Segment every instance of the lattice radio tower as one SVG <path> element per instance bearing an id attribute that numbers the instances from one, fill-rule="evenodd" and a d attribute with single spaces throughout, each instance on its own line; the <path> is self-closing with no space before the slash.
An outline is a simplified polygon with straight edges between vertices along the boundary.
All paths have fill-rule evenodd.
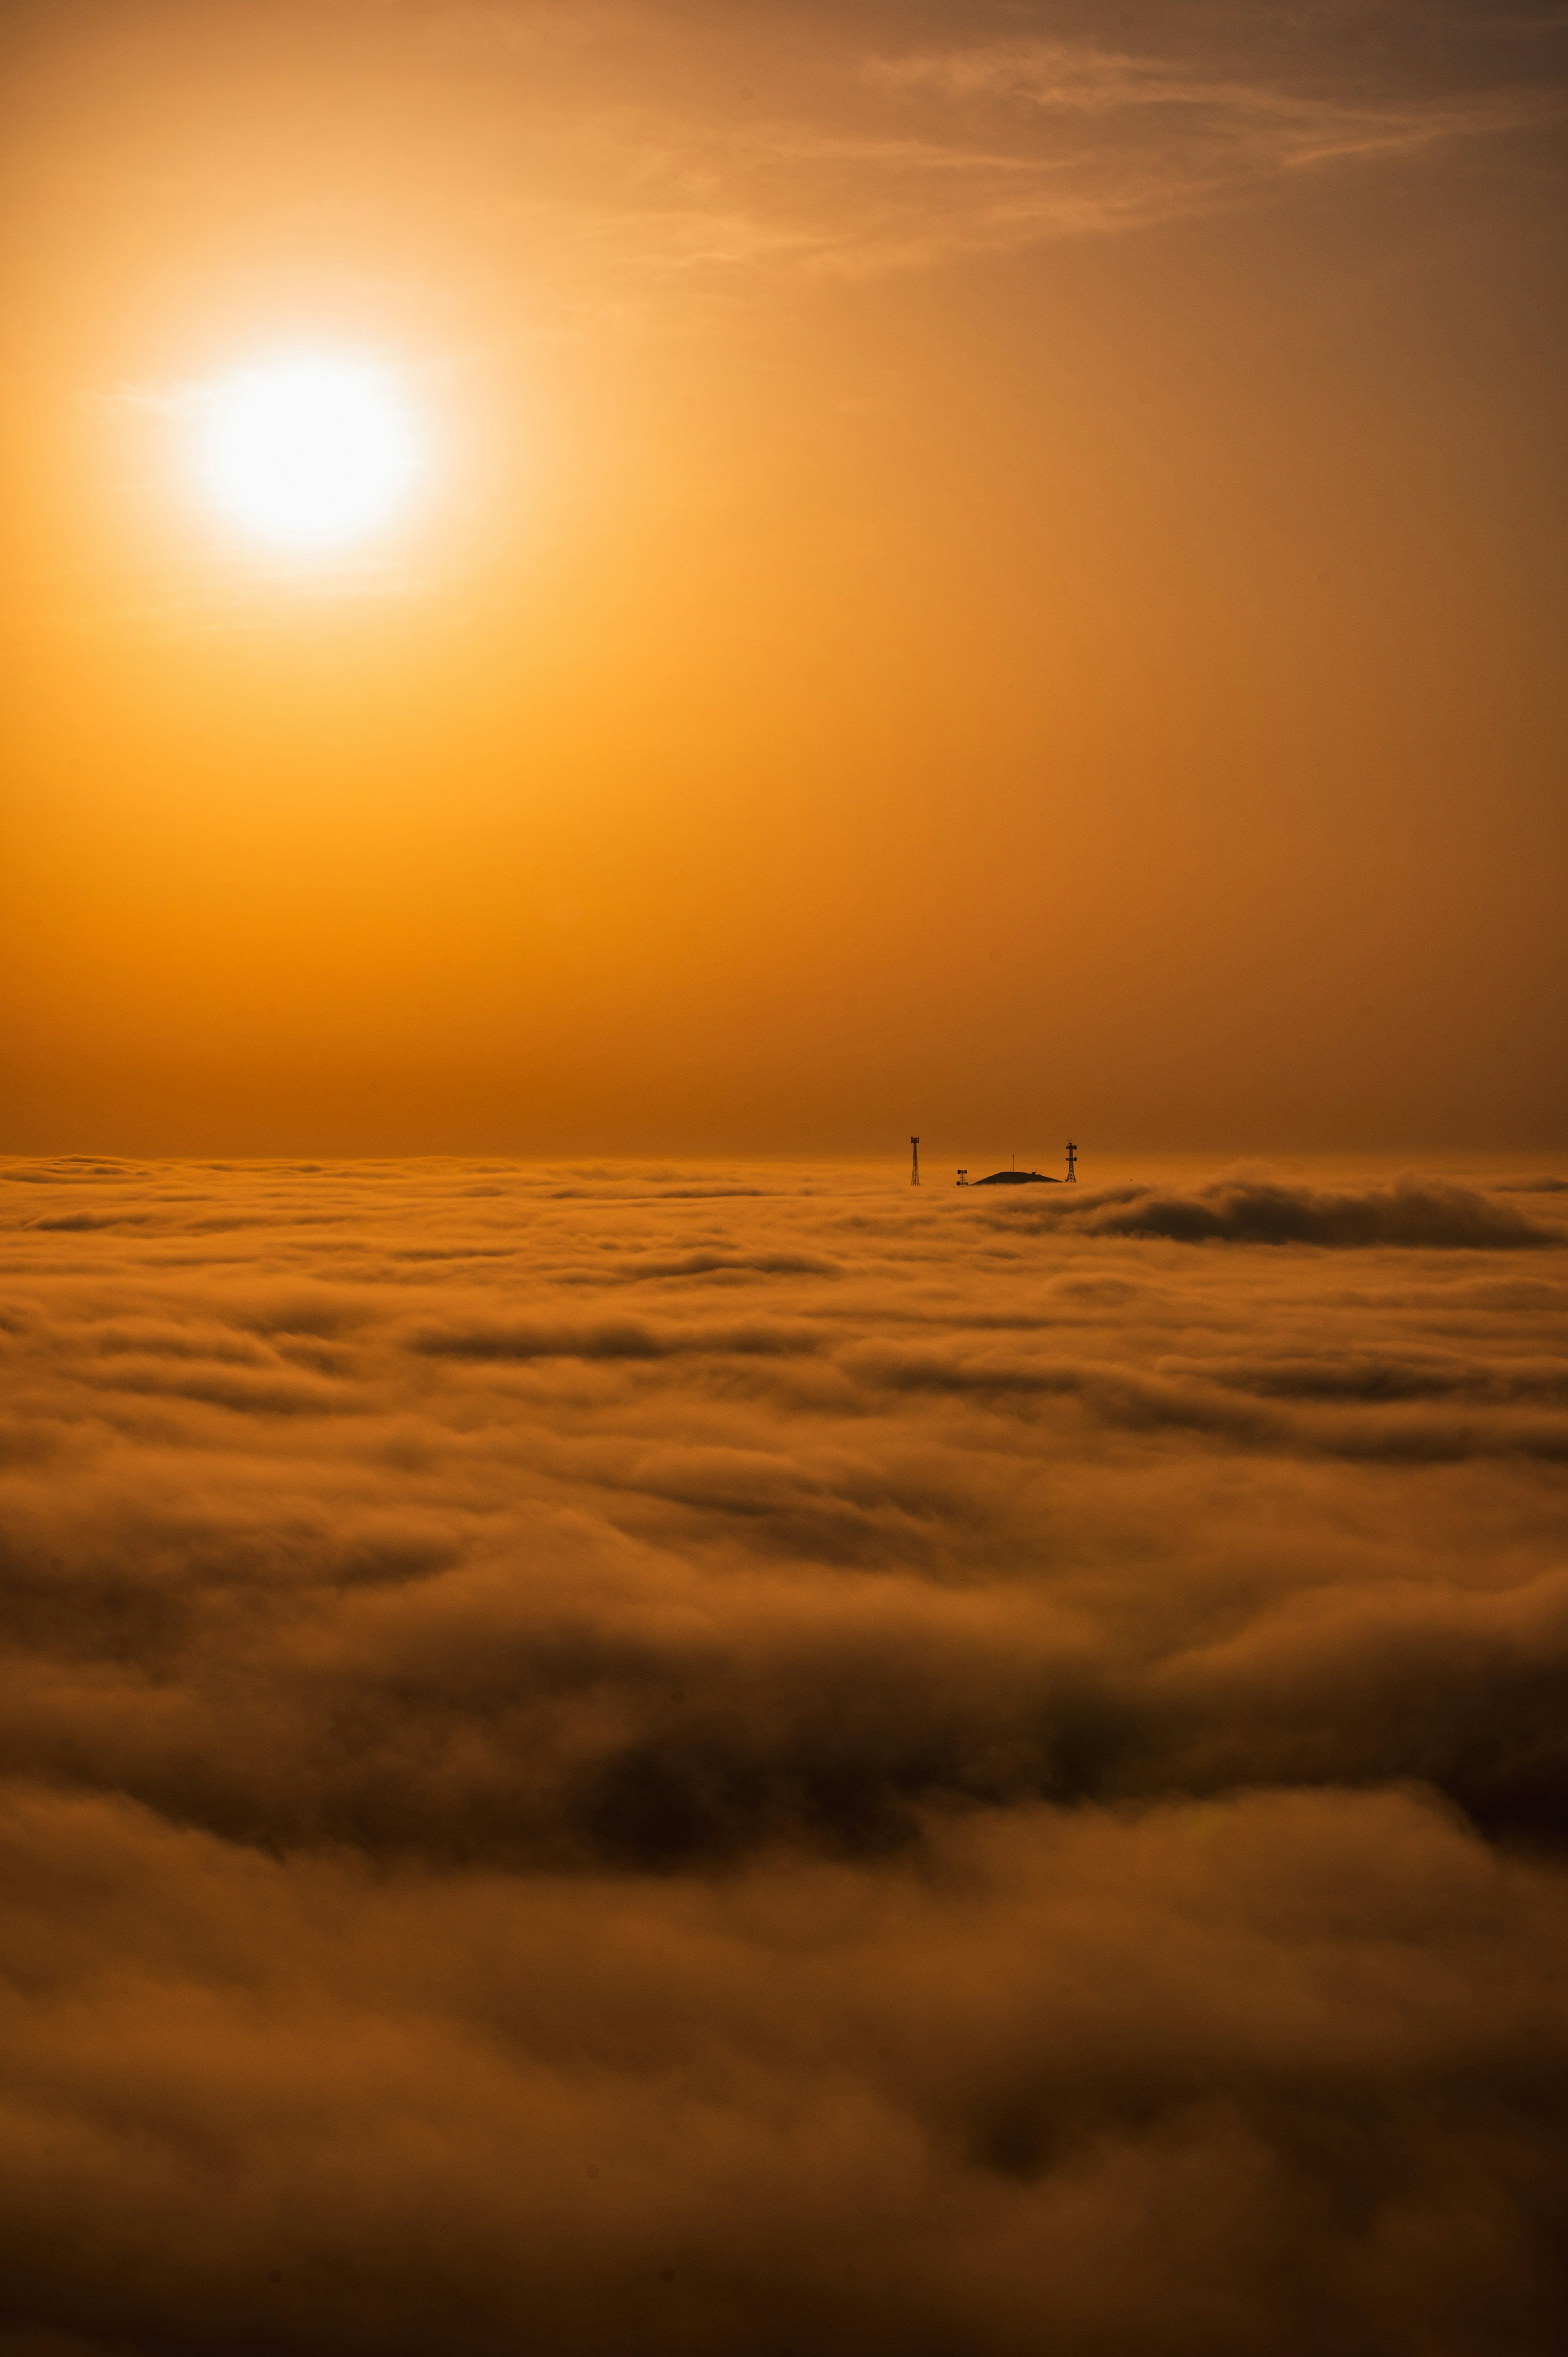
<path id="1" fill-rule="evenodd" d="M 919 1139 L 918 1135 L 911 1135 L 912 1159 L 912 1167 L 911 1184 L 916 1187 L 919 1186 L 918 1151 Z"/>

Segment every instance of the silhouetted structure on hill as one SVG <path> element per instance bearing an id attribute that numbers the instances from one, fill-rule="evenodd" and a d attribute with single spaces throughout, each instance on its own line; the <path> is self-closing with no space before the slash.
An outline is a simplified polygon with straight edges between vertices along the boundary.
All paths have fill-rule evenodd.
<path id="1" fill-rule="evenodd" d="M 1053 1174 L 1045 1174 L 1035 1170 L 1020 1171 L 1016 1168 L 1015 1158 L 1008 1169 L 995 1172 L 975 1180 L 971 1181 L 966 1167 L 958 1169 L 957 1183 L 960 1187 L 972 1186 L 1064 1183 Z M 1067 1183 L 1076 1183 L 1077 1146 L 1070 1141 L 1067 1147 Z"/>

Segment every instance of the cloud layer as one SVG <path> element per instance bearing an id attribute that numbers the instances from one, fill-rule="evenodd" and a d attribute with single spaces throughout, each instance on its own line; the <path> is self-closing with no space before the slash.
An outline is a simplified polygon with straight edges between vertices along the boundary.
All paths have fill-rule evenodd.
<path id="1" fill-rule="evenodd" d="M 857 1171 L 453 1164 L 183 1166 L 82 1162 L 0 1168 L 5 1623 L 0 1674 L 6 2105 L 0 2118 L 10 2352 L 489 2349 L 856 2352 L 1549 2350 L 1561 2309 L 1568 1896 L 1567 1215 L 1547 1173 L 1306 1181 L 1262 1170 L 996 1196 L 893 1189 Z"/>

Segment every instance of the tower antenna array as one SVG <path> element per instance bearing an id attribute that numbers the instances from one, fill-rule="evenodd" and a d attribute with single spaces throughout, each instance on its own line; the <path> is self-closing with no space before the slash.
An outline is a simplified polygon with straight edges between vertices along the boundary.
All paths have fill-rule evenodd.
<path id="1" fill-rule="evenodd" d="M 912 1167 L 911 1184 L 916 1187 L 919 1186 L 918 1151 L 919 1139 L 918 1135 L 911 1135 L 912 1159 Z"/>
<path id="2" fill-rule="evenodd" d="M 1069 1183 L 1076 1183 L 1076 1170 L 1077 1148 L 1074 1143 L 1069 1142 L 1067 1148 L 1067 1178 Z"/>

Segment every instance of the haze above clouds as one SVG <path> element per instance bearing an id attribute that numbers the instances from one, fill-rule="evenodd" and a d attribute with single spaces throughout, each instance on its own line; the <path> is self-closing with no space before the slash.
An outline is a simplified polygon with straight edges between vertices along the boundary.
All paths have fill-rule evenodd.
<path id="1" fill-rule="evenodd" d="M 951 2352 L 1550 2351 L 1562 2312 L 1568 1912 L 1562 1681 L 1568 1651 L 1568 1190 L 1550 1170 L 1184 1173 L 1000 1198 L 814 1166 L 135 1165 L 107 1160 L 4 1165 L 4 1675 L 5 2352 L 366 2351 Z"/>
<path id="2" fill-rule="evenodd" d="M 918 1120 L 983 1135 L 1043 1076 L 1101 1145 L 1203 1151 L 1560 1147 L 1564 1052 L 1563 233 L 1563 8 L 1434 4 L 1104 6 L 875 0 L 445 5 L 438 0 L 75 0 L 8 11 L 4 277 L 19 364 L 0 388 L 13 554 L 0 604 L 15 678 L 1 923 L 7 1006 L 0 1146 L 24 1153 L 863 1153 Z M 304 567 L 231 530 L 197 480 L 201 389 L 299 350 L 366 355 L 394 371 L 429 442 L 423 491 L 382 534 Z"/>

